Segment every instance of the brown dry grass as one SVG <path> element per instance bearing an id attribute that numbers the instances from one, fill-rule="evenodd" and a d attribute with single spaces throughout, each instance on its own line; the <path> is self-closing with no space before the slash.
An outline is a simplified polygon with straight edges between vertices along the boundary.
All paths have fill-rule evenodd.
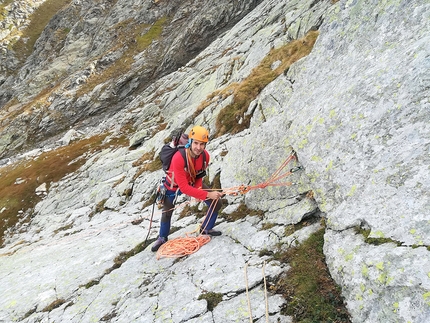
<path id="1" fill-rule="evenodd" d="M 50 183 L 56 182 L 68 174 L 76 171 L 80 166 L 84 164 L 91 154 L 95 152 L 111 146 L 116 147 L 124 146 L 128 143 L 124 136 L 112 140 L 106 144 L 101 144 L 108 134 L 104 134 L 85 139 L 74 142 L 69 145 L 44 153 L 32 160 L 21 161 L 15 164 L 4 167 L 0 169 L 0 210 L 4 210 L 0 213 L 0 244 L 4 242 L 3 232 L 7 229 L 17 224 L 20 219 L 20 212 L 31 214 L 31 211 L 41 198 L 35 193 L 36 188 L 43 183 L 47 183 L 48 190 Z"/>
<path id="2" fill-rule="evenodd" d="M 282 73 L 286 71 L 293 63 L 306 56 L 310 53 L 319 34 L 319 31 L 310 31 L 305 37 L 291 42 L 279 48 L 271 50 L 258 66 L 253 69 L 249 76 L 240 83 L 232 84 L 222 91 L 218 91 L 212 94 L 205 103 L 201 105 L 195 115 L 201 112 L 209 103 L 212 97 L 218 96 L 223 97 L 233 94 L 234 98 L 233 102 L 220 111 L 216 123 L 217 129 L 216 136 L 220 136 L 226 133 L 237 133 L 249 127 L 250 120 L 253 115 L 245 115 L 249 105 L 266 86 Z M 272 70 L 272 64 L 279 61 L 280 65 L 276 68 Z"/>

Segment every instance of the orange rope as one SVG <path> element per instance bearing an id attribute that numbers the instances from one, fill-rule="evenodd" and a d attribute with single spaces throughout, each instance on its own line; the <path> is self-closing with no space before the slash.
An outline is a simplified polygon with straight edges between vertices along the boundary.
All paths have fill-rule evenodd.
<path id="1" fill-rule="evenodd" d="M 156 256 L 157 260 L 163 257 L 170 258 L 182 257 L 188 255 L 192 254 L 199 250 L 201 246 L 205 245 L 207 243 L 211 240 L 210 236 L 199 233 L 196 237 L 189 236 L 189 234 L 197 233 L 206 229 L 206 227 L 199 228 L 191 232 L 186 233 L 186 237 L 179 237 L 172 240 L 169 240 L 165 243 L 161 245 L 157 252 Z M 205 222 L 208 223 L 210 219 L 213 214 L 214 205 L 219 201 L 213 200 L 206 214 L 205 218 L 208 217 L 208 221 Z"/>
<path id="2" fill-rule="evenodd" d="M 162 245 L 158 250 L 156 256 L 157 260 L 163 257 L 170 258 L 182 257 L 188 255 L 192 254 L 199 250 L 200 248 L 211 240 L 210 236 L 206 235 L 200 235 L 196 237 L 192 237 L 187 235 L 186 237 L 179 237 L 168 241 Z"/>
<path id="3" fill-rule="evenodd" d="M 211 240 L 210 236 L 199 234 L 206 228 L 199 228 L 192 232 L 186 233 L 186 237 L 179 237 L 168 241 L 162 245 L 157 252 L 157 260 L 163 257 L 170 258 L 182 257 L 194 253 Z M 242 185 L 220 190 L 226 195 L 236 195 L 241 194 L 243 195 L 251 190 L 262 188 L 266 188 L 268 186 L 290 186 L 294 183 L 288 182 L 278 182 L 282 179 L 290 175 L 300 168 L 292 169 L 284 173 L 281 171 L 293 160 L 297 160 L 294 150 L 290 155 L 281 165 L 265 182 L 251 186 Z M 208 217 L 206 223 L 208 223 L 213 213 L 214 206 L 219 201 L 213 200 L 206 214 L 205 219 Z M 189 236 L 189 234 L 195 233 L 200 232 L 196 237 Z"/>
<path id="4" fill-rule="evenodd" d="M 296 160 L 295 152 L 292 152 L 288 158 L 281 165 L 267 180 L 261 183 L 255 185 L 249 186 L 242 185 L 235 187 L 233 187 L 223 190 L 223 193 L 227 195 L 236 195 L 241 194 L 243 195 L 248 192 L 255 189 L 262 189 L 268 186 L 290 186 L 295 183 L 289 182 L 277 182 L 290 175 L 294 172 L 300 168 L 292 169 L 284 173 L 281 173 L 283 169 L 287 166 L 287 164 L 293 160 Z"/>

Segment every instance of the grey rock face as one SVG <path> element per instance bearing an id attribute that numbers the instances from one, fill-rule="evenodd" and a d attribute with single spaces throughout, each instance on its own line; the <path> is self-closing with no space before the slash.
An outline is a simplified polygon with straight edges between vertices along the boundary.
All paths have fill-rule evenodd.
<path id="1" fill-rule="evenodd" d="M 335 229 L 342 229 L 351 225 L 359 225 L 363 219 L 372 229 L 371 236 L 388 237 L 408 245 L 429 245 L 428 241 L 430 200 L 426 198 L 430 183 L 425 173 L 430 161 L 428 153 L 429 143 L 429 93 L 427 72 L 430 62 L 425 53 L 429 51 L 428 36 L 423 30 L 428 14 L 428 6 L 419 1 L 411 3 L 401 2 L 385 6 L 367 6 L 359 1 L 340 4 L 340 10 L 327 17 L 328 23 L 324 25 L 314 51 L 302 65 L 298 65 L 289 75 L 297 81 L 293 86 L 294 90 L 288 106 L 292 122 L 290 130 L 292 142 L 306 162 L 306 168 L 316 187 L 324 188 L 317 199 L 323 211 L 328 212 L 330 226 Z M 343 34 L 343 42 L 333 42 L 334 34 Z M 412 18 L 399 24 L 405 16 Z M 350 17 L 346 23 L 346 16 Z"/>
<path id="2" fill-rule="evenodd" d="M 309 178 L 319 207 L 327 216 L 329 230 L 326 235 L 325 250 L 333 277 L 343 286 L 348 306 L 355 322 L 420 322 L 429 320 L 429 275 L 426 262 L 429 257 L 430 207 L 428 195 L 429 181 L 428 171 L 430 162 L 429 147 L 429 89 L 428 70 L 430 66 L 428 25 L 429 5 L 422 2 L 368 3 L 361 1 L 345 1 L 327 15 L 313 52 L 272 84 L 272 89 L 285 87 L 286 79 L 292 83 L 287 96 L 276 91 L 270 92 L 274 97 L 266 100 L 267 111 L 273 105 L 282 107 L 284 118 L 274 117 L 266 122 L 280 133 L 279 140 L 288 142 L 295 148 Z M 378 241 L 392 241 L 393 244 L 374 246 L 364 243 L 352 228 L 370 230 L 369 238 L 374 238 Z"/>

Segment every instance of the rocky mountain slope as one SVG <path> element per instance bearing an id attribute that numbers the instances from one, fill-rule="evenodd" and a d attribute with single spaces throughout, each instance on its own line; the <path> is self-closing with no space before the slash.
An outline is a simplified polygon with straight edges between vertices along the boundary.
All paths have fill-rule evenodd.
<path id="1" fill-rule="evenodd" d="M 430 322 L 430 261 L 429 136 L 430 3 L 421 0 L 369 1 L 138 1 L 76 1 L 64 1 L 34 41 L 34 50 L 26 48 L 32 38 L 22 27 L 35 17 L 23 13 L 18 24 L 16 7 L 23 1 L 3 2 L 1 26 L 0 130 L 1 182 L 0 214 L 5 231 L 0 256 L 0 322 L 304 322 L 308 321 L 367 322 Z M 212 157 L 207 181 L 226 190 L 243 185 L 256 188 L 244 194 L 226 195 L 226 206 L 216 226 L 224 232 L 190 255 L 179 258 L 156 257 L 146 246 L 157 237 L 160 211 L 152 205 L 155 188 L 162 175 L 157 155 L 162 144 L 179 128 L 187 129 L 194 123 L 208 127 L 212 136 L 207 148 Z M 308 246 L 307 252 L 321 250 L 328 271 L 339 288 L 347 311 L 343 310 L 334 286 L 320 280 L 315 284 L 334 305 L 335 316 L 323 317 L 326 310 L 300 294 L 296 281 L 309 282 L 323 265 L 303 250 Z M 195 230 L 204 210 L 200 202 L 182 198 L 175 213 L 173 240 Z M 291 160 L 280 172 L 279 186 L 266 186 L 268 178 L 291 156 Z M 46 13 L 53 2 L 24 2 Z M 311 266 L 300 280 L 298 265 L 310 260 Z"/>

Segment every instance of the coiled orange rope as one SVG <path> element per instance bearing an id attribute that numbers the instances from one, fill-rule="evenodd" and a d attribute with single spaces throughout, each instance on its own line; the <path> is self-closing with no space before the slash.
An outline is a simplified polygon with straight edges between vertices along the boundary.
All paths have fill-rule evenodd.
<path id="1" fill-rule="evenodd" d="M 182 257 L 194 253 L 211 240 L 210 236 L 201 234 L 200 231 L 200 227 L 194 231 L 187 233 L 185 237 L 179 237 L 168 241 L 159 248 L 156 255 L 157 260 L 164 257 L 171 258 Z M 300 167 L 293 168 L 286 172 L 282 173 L 283 169 L 293 160 L 296 160 L 296 155 L 293 150 L 290 155 L 272 175 L 264 182 L 256 185 L 248 186 L 242 185 L 220 190 L 226 195 L 231 195 L 235 196 L 241 194 L 243 195 L 252 190 L 265 188 L 269 186 L 290 186 L 295 183 L 289 182 L 278 182 L 282 179 L 301 169 Z M 214 200 L 209 208 L 205 218 L 208 217 L 208 224 L 213 212 L 214 206 L 218 201 Z M 195 237 L 189 235 L 195 233 L 199 234 Z"/>
<path id="2" fill-rule="evenodd" d="M 187 232 L 185 237 L 179 237 L 168 241 L 159 247 L 156 256 L 157 260 L 163 257 L 168 258 L 174 258 L 181 257 L 192 254 L 199 250 L 201 246 L 202 246 L 209 242 L 211 239 L 209 235 L 205 235 L 198 232 L 205 230 L 205 228 L 200 229 L 200 227 L 192 232 Z M 209 223 L 210 217 L 212 216 L 214 207 L 218 200 L 213 200 L 207 212 L 205 217 L 208 217 L 208 221 L 205 223 Z M 189 235 L 194 233 L 198 233 L 196 237 Z"/>

